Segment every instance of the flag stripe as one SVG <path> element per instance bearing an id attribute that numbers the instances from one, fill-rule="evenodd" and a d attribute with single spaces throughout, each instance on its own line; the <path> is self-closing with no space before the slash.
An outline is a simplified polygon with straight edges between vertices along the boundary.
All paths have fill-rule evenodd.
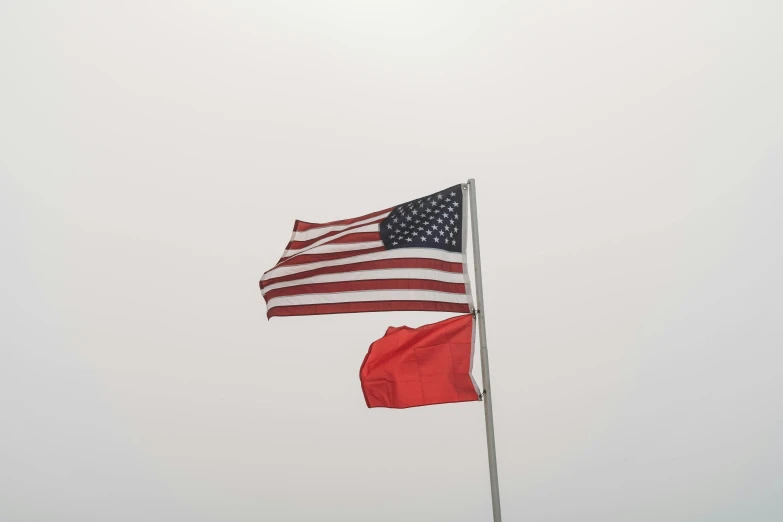
<path id="1" fill-rule="evenodd" d="M 287 250 L 283 257 L 288 257 L 305 252 L 309 254 L 350 251 L 351 250 L 358 250 L 383 247 L 383 243 L 378 232 L 363 233 L 352 234 L 335 240 L 331 242 L 304 250 Z"/>
<path id="2" fill-rule="evenodd" d="M 348 245 L 352 244 L 370 242 L 379 242 L 383 245 L 380 239 L 380 234 L 376 225 L 370 225 L 368 228 L 369 231 L 361 232 L 348 231 L 345 235 L 339 235 L 334 237 L 300 249 L 285 250 L 284 255 L 278 263 L 280 264 L 292 257 L 305 253 L 312 253 L 313 250 L 333 245 L 344 244 Z M 347 249 L 350 247 L 344 247 Z"/>
<path id="3" fill-rule="evenodd" d="M 387 251 L 383 246 L 359 251 L 336 252 L 320 254 L 313 254 L 307 253 L 298 255 L 288 260 L 286 266 L 290 266 L 303 264 L 314 263 L 325 261 L 355 257 L 359 254 L 367 254 L 377 252 L 382 252 Z"/>
<path id="4" fill-rule="evenodd" d="M 269 309 L 279 306 L 288 306 L 321 304 L 395 300 L 400 301 L 432 301 L 452 303 L 467 303 L 467 295 L 421 290 L 370 290 L 364 291 L 333 293 L 292 295 L 273 298 L 266 302 Z"/>
<path id="5" fill-rule="evenodd" d="M 337 282 L 373 280 L 414 279 L 429 280 L 450 283 L 457 283 L 464 284 L 464 273 L 446 272 L 440 270 L 422 269 L 382 269 L 380 270 L 371 270 L 333 273 L 320 275 L 266 285 L 262 289 L 262 294 L 280 288 L 303 285 Z"/>
<path id="6" fill-rule="evenodd" d="M 306 232 L 312 230 L 321 230 L 325 228 L 330 228 L 337 227 L 341 225 L 350 225 L 355 224 L 361 221 L 366 221 L 372 218 L 383 217 L 389 214 L 391 208 L 371 213 L 355 218 L 339 220 L 326 223 L 312 223 L 299 220 L 296 220 L 294 229 L 298 232 Z"/>
<path id="7" fill-rule="evenodd" d="M 380 234 L 377 228 L 374 228 L 373 231 L 367 232 L 354 232 L 344 236 L 340 236 L 326 243 L 327 245 L 338 244 L 352 244 L 366 242 L 374 242 L 378 241 L 383 244 L 380 238 Z"/>
<path id="8" fill-rule="evenodd" d="M 388 211 L 383 212 L 364 219 L 359 219 L 348 224 L 328 226 L 324 226 L 301 231 L 295 228 L 291 241 L 302 242 L 315 240 L 335 233 L 367 224 L 380 222 L 388 215 Z"/>
<path id="9" fill-rule="evenodd" d="M 311 253 L 325 251 L 351 250 L 350 246 L 339 246 L 342 245 L 349 245 L 367 243 L 379 243 L 381 247 L 383 243 L 380 238 L 380 234 L 376 226 L 370 225 L 374 228 L 368 231 L 360 232 L 351 232 L 344 235 L 299 249 L 286 249 L 281 260 L 277 263 L 280 264 L 289 258 L 304 253 Z"/>
<path id="10" fill-rule="evenodd" d="M 458 252 L 449 252 L 444 250 L 424 248 L 404 248 L 359 255 L 349 258 L 317 262 L 300 265 L 292 265 L 288 262 L 277 266 L 269 271 L 262 277 L 262 281 L 326 267 L 336 266 L 378 260 L 411 258 L 422 259 L 432 259 L 460 264 L 461 271 L 462 254 Z"/>
<path id="11" fill-rule="evenodd" d="M 440 270 L 446 272 L 459 273 L 463 273 L 463 268 L 461 263 L 453 263 L 430 259 L 389 259 L 356 263 L 345 265 L 328 266 L 307 272 L 301 273 L 296 273 L 260 281 L 262 289 L 268 284 L 273 284 L 278 282 L 287 281 L 324 274 L 330 274 L 357 271 L 387 269 L 423 269 Z"/>
<path id="12" fill-rule="evenodd" d="M 357 225 L 351 228 L 347 228 L 343 230 L 329 232 L 320 237 L 315 238 L 303 241 L 293 240 L 287 245 L 286 250 L 299 250 L 333 241 L 334 239 L 361 232 L 371 232 L 378 233 L 380 220 L 372 223 Z"/>
<path id="13" fill-rule="evenodd" d="M 465 283 L 446 283 L 437 281 L 418 279 L 382 279 L 380 280 L 352 281 L 310 284 L 280 288 L 271 290 L 264 294 L 264 298 L 267 302 L 271 299 L 278 297 L 302 294 L 335 293 L 375 290 L 427 290 L 460 294 L 466 294 Z"/>
<path id="14" fill-rule="evenodd" d="M 461 313 L 469 313 L 470 309 L 467 304 L 424 301 L 387 301 L 383 302 L 364 302 L 312 305 L 290 306 L 280 306 L 270 309 L 267 314 L 268 318 L 279 316 L 295 316 L 369 312 L 392 311 L 431 311 Z"/>

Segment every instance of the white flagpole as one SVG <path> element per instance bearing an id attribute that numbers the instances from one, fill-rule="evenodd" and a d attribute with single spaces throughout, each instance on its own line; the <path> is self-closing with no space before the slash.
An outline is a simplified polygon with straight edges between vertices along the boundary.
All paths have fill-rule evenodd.
<path id="1" fill-rule="evenodd" d="M 479 233 L 476 200 L 475 181 L 472 177 L 469 182 L 472 236 L 476 290 L 476 314 L 480 330 L 480 354 L 483 389 L 483 397 L 487 438 L 487 443 L 493 515 L 493 522 L 501 522 L 501 515 L 497 469 L 492 402 L 485 324 L 485 315 L 479 241 Z"/>

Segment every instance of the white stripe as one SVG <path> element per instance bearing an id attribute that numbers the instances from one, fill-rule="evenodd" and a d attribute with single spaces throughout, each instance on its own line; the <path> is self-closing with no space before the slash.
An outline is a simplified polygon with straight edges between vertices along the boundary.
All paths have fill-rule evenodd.
<path id="1" fill-rule="evenodd" d="M 310 249 L 316 248 L 318 246 L 329 243 L 335 240 L 335 239 L 357 233 L 372 232 L 379 232 L 379 224 L 375 223 L 373 224 L 365 225 L 356 229 L 348 230 L 329 237 L 324 238 L 306 247 L 299 249 L 285 250 L 282 263 L 287 260 L 286 253 L 292 251 L 297 252 L 297 254 L 306 252 Z"/>
<path id="2" fill-rule="evenodd" d="M 401 248 L 333 260 L 296 265 L 280 265 L 272 269 L 262 277 L 262 281 L 330 266 L 337 266 L 349 264 L 388 259 L 401 259 L 406 258 L 433 259 L 461 264 L 463 257 L 461 252 L 450 252 L 433 248 Z"/>
<path id="3" fill-rule="evenodd" d="M 315 254 L 339 252 L 355 250 L 359 250 L 375 248 L 384 246 L 382 241 L 374 241 L 370 242 L 344 243 L 333 243 L 329 242 L 316 246 L 312 246 L 301 249 L 286 250 L 284 253 L 284 257 L 289 257 L 306 251 L 307 254 Z"/>
<path id="4" fill-rule="evenodd" d="M 431 280 L 435 281 L 460 284 L 465 282 L 464 273 L 456 273 L 430 269 L 380 269 L 319 275 L 290 281 L 278 282 L 262 289 L 263 296 L 270 291 L 275 289 L 309 284 L 339 282 L 370 280 L 411 279 Z"/>
<path id="5" fill-rule="evenodd" d="M 296 231 L 292 236 L 292 241 L 304 241 L 316 238 L 333 231 L 339 231 L 359 225 L 370 223 L 384 219 L 389 213 L 387 212 L 367 219 L 344 225 L 339 225 L 325 226 L 317 228 L 312 228 L 305 231 Z"/>
<path id="6" fill-rule="evenodd" d="M 283 296 L 270 299 L 267 305 L 268 310 L 280 306 L 309 305 L 377 301 L 431 301 L 449 303 L 458 303 L 467 304 L 468 300 L 465 294 L 459 294 L 443 292 L 415 290 L 376 290 L 370 291 L 318 294 L 305 294 L 290 296 Z"/>

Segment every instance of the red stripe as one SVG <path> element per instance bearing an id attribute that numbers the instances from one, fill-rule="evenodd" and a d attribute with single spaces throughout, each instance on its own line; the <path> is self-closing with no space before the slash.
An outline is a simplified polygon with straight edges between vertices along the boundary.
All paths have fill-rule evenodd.
<path id="1" fill-rule="evenodd" d="M 354 226 L 343 230 L 336 231 L 332 231 L 316 238 L 302 241 L 290 241 L 285 250 L 298 249 L 308 247 L 316 242 L 333 236 L 338 234 L 342 234 L 354 229 L 378 223 L 380 223 L 381 219 L 377 221 Z"/>
<path id="2" fill-rule="evenodd" d="M 273 308 L 267 312 L 268 318 L 279 316 L 321 315 L 328 314 L 390 311 L 433 311 L 463 313 L 469 313 L 470 309 L 467 304 L 426 301 L 373 301 L 371 302 L 341 303 L 312 305 L 282 306 Z"/>
<path id="3" fill-rule="evenodd" d="M 432 269 L 455 273 L 462 273 L 463 269 L 462 264 L 432 259 L 408 258 L 403 258 L 399 259 L 391 259 L 361 262 L 335 266 L 331 266 L 297 273 L 270 279 L 265 281 L 260 281 L 260 286 L 269 285 L 279 282 L 294 280 L 322 274 L 341 273 L 365 270 L 390 269 L 396 268 L 401 269 Z"/>
<path id="4" fill-rule="evenodd" d="M 381 241 L 380 232 L 362 232 L 350 234 L 336 238 L 326 243 L 329 244 L 333 244 L 337 243 L 341 244 L 350 243 L 362 242 Z"/>
<path id="5" fill-rule="evenodd" d="M 387 209 L 364 215 L 360 217 L 335 221 L 324 223 L 313 223 L 296 220 L 294 228 L 295 231 L 305 231 L 316 228 L 321 228 L 331 226 L 346 225 L 384 214 L 389 212 L 395 207 L 392 207 Z"/>
<path id="6" fill-rule="evenodd" d="M 267 302 L 274 297 L 320 293 L 332 293 L 373 290 L 427 290 L 460 294 L 466 294 L 466 289 L 464 283 L 448 283 L 437 281 L 421 279 L 378 279 L 374 280 L 367 280 L 309 284 L 279 288 L 268 292 L 263 296 Z"/>
<path id="7" fill-rule="evenodd" d="M 385 251 L 385 247 L 381 246 L 376 248 L 338 252 L 319 254 L 300 254 L 287 258 L 277 265 L 283 264 L 286 266 L 310 263 L 352 257 L 359 255 Z"/>

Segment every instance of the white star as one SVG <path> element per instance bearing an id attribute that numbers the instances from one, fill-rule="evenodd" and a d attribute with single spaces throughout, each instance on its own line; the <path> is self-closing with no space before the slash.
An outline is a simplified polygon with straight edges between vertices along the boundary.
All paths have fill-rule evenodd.
<path id="1" fill-rule="evenodd" d="M 456 227 L 454 227 L 453 230 L 455 233 L 458 232 L 458 228 Z"/>
<path id="2" fill-rule="evenodd" d="M 436 243 L 439 243 L 439 238 L 437 237 L 435 237 L 434 240 Z"/>
<path id="3" fill-rule="evenodd" d="M 435 231 L 437 229 L 437 225 L 432 225 L 432 227 Z"/>
<path id="4" fill-rule="evenodd" d="M 442 236 L 444 236 L 445 232 L 444 234 L 444 231 L 439 231 L 439 234 Z"/>
<path id="5" fill-rule="evenodd" d="M 395 222 L 393 223 L 397 223 L 398 222 L 398 218 L 396 216 L 393 221 Z"/>
<path id="6" fill-rule="evenodd" d="M 447 232 L 449 229 L 449 228 L 450 227 L 446 226 L 444 227 Z"/>
<path id="7" fill-rule="evenodd" d="M 427 232 L 427 235 L 431 235 L 432 233 L 433 232 L 429 230 L 425 231 Z"/>
<path id="8" fill-rule="evenodd" d="M 445 213 L 443 214 L 444 218 L 448 218 L 449 214 L 447 213 Z"/>
<path id="9" fill-rule="evenodd" d="M 411 221 L 412 219 L 412 217 L 410 216 L 408 216 L 406 217 L 407 221 Z"/>
<path id="10" fill-rule="evenodd" d="M 421 231 L 424 230 L 422 227 L 418 227 L 417 230 Z"/>
<path id="11" fill-rule="evenodd" d="M 452 245 L 455 246 L 456 246 L 456 241 L 452 241 Z"/>
<path id="12" fill-rule="evenodd" d="M 450 233 L 450 237 L 453 238 L 454 234 L 452 233 Z"/>
<path id="13" fill-rule="evenodd" d="M 437 219 L 438 223 L 443 223 L 443 220 L 440 218 Z"/>
<path id="14" fill-rule="evenodd" d="M 459 215 L 455 214 L 454 215 L 454 219 L 457 220 L 459 219 Z"/>
<path id="15" fill-rule="evenodd" d="M 423 236 L 422 235 L 421 240 L 422 242 L 426 242 L 427 238 Z"/>
<path id="16" fill-rule="evenodd" d="M 444 208 L 447 206 L 443 204 L 439 206 L 441 207 L 439 208 Z"/>
<path id="17" fill-rule="evenodd" d="M 431 203 L 433 205 L 437 205 L 437 202 L 434 200 L 432 200 Z"/>
<path id="18" fill-rule="evenodd" d="M 456 195 L 454 192 L 451 192 L 450 194 L 452 197 Z"/>
<path id="19" fill-rule="evenodd" d="M 452 206 L 451 208 L 450 206 L 447 210 L 449 211 L 447 212 L 452 212 L 453 210 Z"/>
<path id="20" fill-rule="evenodd" d="M 413 210 L 412 213 L 413 215 L 417 215 L 419 213 L 415 210 Z"/>
<path id="21" fill-rule="evenodd" d="M 410 238 L 406 238 L 407 243 L 408 242 L 412 242 L 413 240 Z"/>
<path id="22" fill-rule="evenodd" d="M 447 197 L 446 202 L 450 202 L 451 200 L 452 199 L 448 198 Z"/>
<path id="23" fill-rule="evenodd" d="M 401 231 L 399 229 L 395 229 L 395 233 L 399 233 Z"/>
<path id="24" fill-rule="evenodd" d="M 458 207 L 459 205 L 459 203 L 455 201 L 455 202 L 452 203 L 454 207 Z"/>
<path id="25" fill-rule="evenodd" d="M 438 199 L 442 199 L 442 195 L 440 194 L 438 194 L 437 197 Z"/>
<path id="26" fill-rule="evenodd" d="M 418 233 L 417 232 L 413 232 L 412 236 L 418 236 Z"/>
<path id="27" fill-rule="evenodd" d="M 454 224 L 454 220 L 450 220 L 450 224 L 454 225 L 452 224 Z M 455 229 L 456 231 L 456 228 Z"/>
<path id="28" fill-rule="evenodd" d="M 399 243 L 395 241 L 395 242 L 392 243 L 393 246 L 395 246 Z"/>
<path id="29" fill-rule="evenodd" d="M 391 224 L 387 224 L 387 229 L 391 229 L 393 228 Z"/>

